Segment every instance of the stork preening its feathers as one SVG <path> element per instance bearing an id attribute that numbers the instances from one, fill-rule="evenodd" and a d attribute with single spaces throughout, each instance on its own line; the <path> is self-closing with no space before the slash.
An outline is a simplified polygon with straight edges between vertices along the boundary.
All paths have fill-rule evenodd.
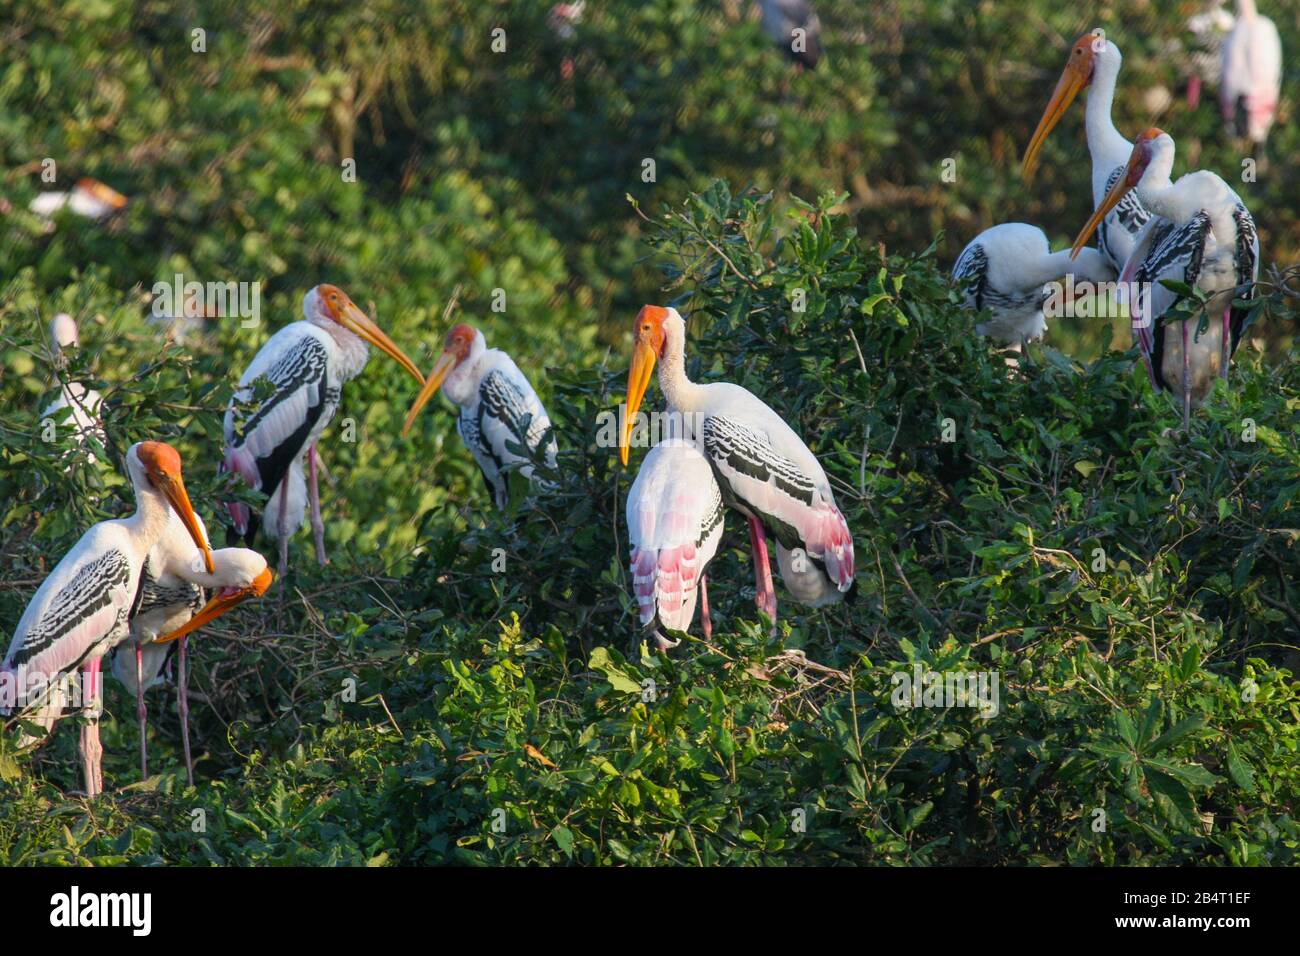
<path id="1" fill-rule="evenodd" d="M 316 443 L 338 408 L 343 384 L 360 374 L 368 361 L 370 344 L 388 354 L 423 385 L 424 379 L 412 361 L 341 289 L 327 284 L 312 288 L 303 298 L 304 318 L 281 329 L 257 352 L 230 401 L 224 420 L 225 453 L 220 470 L 239 474 L 247 485 L 267 497 L 259 524 L 279 543 L 279 574 L 288 570 L 288 542 L 301 525 L 308 503 L 318 563 L 327 563 L 318 489 Z M 243 503 L 228 504 L 236 537 L 251 545 L 260 519 Z"/>
<path id="2" fill-rule="evenodd" d="M 461 438 L 474 457 L 497 507 L 503 510 L 509 502 L 508 471 L 517 470 L 525 477 L 536 482 L 531 456 L 544 455 L 548 467 L 554 469 L 557 450 L 546 411 L 531 384 L 507 353 L 497 349 L 488 349 L 481 331 L 460 323 L 448 331 L 444 349 L 407 416 L 402 431 L 407 435 L 420 411 L 439 389 L 460 409 L 457 426 Z"/>
<path id="3" fill-rule="evenodd" d="M 1062 286 L 1065 295 L 1073 295 L 1076 282 L 1094 284 L 1115 280 L 1116 272 L 1098 249 L 1083 249 L 1075 260 L 1068 249 L 1052 253 L 1047 237 L 1040 228 L 1024 223 L 1003 223 L 985 230 L 967 245 L 954 264 L 952 278 L 965 292 L 965 307 L 976 312 L 991 311 L 991 319 L 976 325 L 976 331 L 1017 352 L 1021 350 L 1022 343 L 1036 341 L 1044 335 L 1048 325 L 1044 307 L 1054 295 L 1048 284 L 1064 278 L 1073 278 Z"/>
<path id="4" fill-rule="evenodd" d="M 250 598 L 262 596 L 270 586 L 273 577 L 263 556 L 245 548 L 225 548 L 210 552 L 213 568 L 209 573 L 203 553 L 196 545 L 184 523 L 174 511 L 164 532 L 148 554 L 141 573 L 136 604 L 130 619 L 130 641 L 116 647 L 110 664 L 114 676 L 136 697 L 142 779 L 147 777 L 147 711 L 143 693 L 156 684 L 173 647 L 176 651 L 176 683 L 178 708 L 188 783 L 193 784 L 193 768 L 188 723 L 187 666 L 188 634 Z M 206 543 L 206 528 L 196 514 L 195 524 Z M 214 591 L 211 602 L 206 600 L 206 588 Z"/>
<path id="5" fill-rule="evenodd" d="M 1253 219 L 1241 199 L 1222 178 L 1208 171 L 1195 171 L 1171 181 L 1176 144 L 1162 130 L 1151 128 L 1138 137 L 1124 172 L 1078 235 L 1074 249 L 1079 250 L 1103 218 L 1133 192 L 1157 218 L 1147 224 L 1120 275 L 1120 289 L 1127 299 L 1135 338 L 1143 354 L 1155 388 L 1172 392 L 1181 403 L 1184 429 L 1188 427 L 1191 407 L 1202 405 L 1217 376 L 1227 377 L 1230 357 L 1240 340 L 1249 309 L 1233 305 L 1234 300 L 1253 297 L 1259 268 L 1259 245 Z M 1190 286 L 1205 297 L 1204 313 L 1210 317 L 1205 332 L 1197 335 L 1202 309 L 1181 320 L 1173 311 L 1186 296 L 1161 284 L 1166 279 Z"/>
<path id="6" fill-rule="evenodd" d="M 852 538 L 820 463 L 790 426 L 768 406 L 745 389 L 730 383 L 695 384 L 685 374 L 685 322 L 675 309 L 647 305 L 638 314 L 633 327 L 634 353 L 629 373 L 625 414 L 620 441 L 620 459 L 627 465 L 633 424 L 658 361 L 659 381 L 669 412 L 683 425 L 682 437 L 695 442 L 711 467 L 726 504 L 745 515 L 749 523 L 755 566 L 757 606 L 769 617 L 775 630 L 776 602 L 765 538 L 769 530 L 783 548 L 798 552 L 841 598 L 853 584 L 854 558 Z"/>
<path id="7" fill-rule="evenodd" d="M 80 707 L 87 718 L 82 728 L 80 748 L 88 797 L 102 792 L 101 754 L 97 723 L 101 705 L 100 669 L 102 656 L 128 637 L 130 618 L 140 599 L 140 583 L 147 556 L 166 531 L 174 512 L 198 550 L 205 571 L 214 571 L 212 556 L 182 480 L 180 457 L 170 445 L 150 440 L 131 446 L 125 458 L 138 506 L 131 518 L 103 521 L 91 527 L 48 575 L 19 621 L 0 669 L 0 711 L 17 714 L 49 730 L 75 695 L 64 678 L 81 668 Z M 33 741 L 24 734 L 23 745 Z"/>

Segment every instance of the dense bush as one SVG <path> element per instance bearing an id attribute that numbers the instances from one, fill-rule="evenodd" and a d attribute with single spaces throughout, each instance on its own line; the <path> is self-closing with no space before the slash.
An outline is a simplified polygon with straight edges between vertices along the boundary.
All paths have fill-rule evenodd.
<path id="1" fill-rule="evenodd" d="M 825 465 L 855 536 L 860 581 L 855 601 L 810 613 L 780 595 L 781 635 L 772 642 L 756 615 L 742 523 L 733 517 L 710 579 L 716 633 L 662 658 L 630 644 L 636 633 L 621 511 L 630 479 L 596 437 L 598 416 L 621 401 L 626 355 L 572 356 L 541 374 L 562 452 L 553 493 L 519 487 L 506 514 L 489 513 L 484 493 L 467 490 L 468 455 L 451 442 L 433 463 L 450 489 L 422 505 L 409 531 L 412 556 L 354 545 L 328 570 L 303 561 L 288 584 L 196 641 L 200 786 L 188 792 L 177 774 L 175 717 L 155 716 L 155 764 L 166 771 L 135 786 L 133 707 L 115 687 L 104 728 L 109 796 L 89 807 L 60 793 L 75 786 L 75 742 L 66 731 L 33 760 L 0 750 L 0 862 L 474 862 L 1296 863 L 1300 703 L 1296 687 L 1300 388 L 1295 357 L 1275 367 L 1247 348 L 1186 436 L 1166 432 L 1178 419 L 1129 352 L 1111 351 L 1084 366 L 1051 348 L 1034 349 L 1016 374 L 972 332 L 931 253 L 892 255 L 833 212 L 841 198 L 785 203 L 718 183 L 681 204 L 644 210 L 651 249 L 666 271 L 663 296 L 690 315 L 691 374 L 749 386 L 798 427 Z M 110 397 L 110 434 L 177 433 L 201 461 L 223 392 L 216 348 L 164 352 L 146 336 L 116 339 L 96 355 L 101 368 L 139 369 L 140 379 Z M 99 481 L 115 493 L 94 508 L 121 513 L 122 480 L 80 463 L 70 477 L 35 444 L 31 412 L 4 414 L 5 566 L 26 569 L 66 547 L 80 525 L 48 507 Z M 894 676 L 918 666 L 944 674 L 997 673 L 1001 708 L 987 720 L 968 707 L 897 708 Z M 4 314 L 9 349 L 40 351 L 34 292 L 19 286 Z M 366 439 L 337 471 L 370 496 L 389 487 Z M 16 620 L 31 583 L 0 590 L 0 621 Z M 1280 291 L 1267 297 L 1260 324 L 1295 322 Z M 46 378 L 36 369 L 6 379 L 6 397 L 18 399 Z M 91 278 L 77 288 L 116 322 L 111 297 L 95 300 Z M 199 464 L 190 469 L 205 501 L 216 485 Z M 396 421 L 397 403 L 374 416 L 376 430 Z"/>

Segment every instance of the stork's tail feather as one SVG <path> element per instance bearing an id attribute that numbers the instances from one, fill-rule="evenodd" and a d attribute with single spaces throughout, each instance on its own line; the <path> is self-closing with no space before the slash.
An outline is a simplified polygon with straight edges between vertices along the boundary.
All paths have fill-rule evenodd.
<path id="1" fill-rule="evenodd" d="M 828 576 L 840 592 L 845 592 L 851 587 L 854 579 L 854 551 L 852 537 L 846 520 L 841 512 L 831 504 L 825 504 L 817 510 L 809 527 L 805 528 L 805 546 L 809 555 L 824 564 Z"/>
<path id="2" fill-rule="evenodd" d="M 637 548 L 632 552 L 631 565 L 634 592 L 638 605 L 642 625 L 651 624 L 656 618 L 666 629 L 687 632 L 694 613 L 699 579 L 698 554 L 694 543 L 658 550 Z"/>

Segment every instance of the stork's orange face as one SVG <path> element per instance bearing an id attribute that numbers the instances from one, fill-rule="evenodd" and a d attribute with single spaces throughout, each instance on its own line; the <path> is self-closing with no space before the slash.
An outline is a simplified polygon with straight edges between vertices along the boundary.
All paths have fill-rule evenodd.
<path id="1" fill-rule="evenodd" d="M 146 441 L 137 445 L 136 454 L 144 468 L 152 486 L 162 494 L 181 519 L 195 544 L 202 552 L 206 568 L 210 573 L 214 569 L 211 551 L 193 509 L 183 481 L 180 456 L 172 446 L 163 442 Z"/>
<path id="2" fill-rule="evenodd" d="M 666 343 L 664 324 L 670 314 L 668 308 L 647 304 L 639 312 L 633 324 L 633 355 L 629 372 L 625 412 L 620 441 L 620 459 L 625 467 L 628 463 L 631 431 L 636 414 L 642 402 L 653 372 L 656 360 L 662 356 Z"/>
<path id="3" fill-rule="evenodd" d="M 322 314 L 387 354 L 396 361 L 423 385 L 424 378 L 415 365 L 379 326 L 357 306 L 343 290 L 331 284 L 321 284 L 315 288 Z"/>
<path id="4" fill-rule="evenodd" d="M 101 182 L 90 177 L 84 177 L 76 182 L 79 189 L 114 209 L 123 209 L 128 203 L 127 197 Z"/>
<path id="5" fill-rule="evenodd" d="M 424 384 L 423 388 L 409 411 L 405 420 L 402 435 L 406 436 L 419 413 L 441 386 L 450 372 L 469 357 L 477 335 L 476 331 L 472 326 L 462 323 L 451 328 L 446 336 L 444 349 Z"/>
<path id="6" fill-rule="evenodd" d="M 1022 160 L 1022 176 L 1027 181 L 1031 179 L 1038 165 L 1038 155 L 1048 136 L 1080 91 L 1091 84 L 1095 72 L 1097 56 L 1105 50 L 1107 41 L 1102 31 L 1094 30 L 1079 38 L 1072 47 L 1062 74 L 1033 135 Z"/>
<path id="7" fill-rule="evenodd" d="M 1118 180 L 1087 221 L 1073 244 L 1071 257 L 1075 258 L 1109 212 L 1140 182 L 1152 160 L 1153 152 L 1152 142 L 1165 134 L 1162 130 L 1153 127 L 1144 131 L 1136 140 L 1123 176 Z"/>

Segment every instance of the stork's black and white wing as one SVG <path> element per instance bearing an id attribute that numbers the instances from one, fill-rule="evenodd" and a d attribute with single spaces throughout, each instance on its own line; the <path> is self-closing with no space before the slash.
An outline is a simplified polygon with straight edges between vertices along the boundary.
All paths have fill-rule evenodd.
<path id="1" fill-rule="evenodd" d="M 1127 299 L 1135 340 L 1146 358 L 1157 388 L 1169 389 L 1161 370 L 1167 315 L 1183 296 L 1162 284 L 1167 280 L 1195 287 L 1200 274 L 1211 221 L 1207 213 L 1201 211 L 1180 227 L 1162 218 L 1152 219 L 1138 241 L 1121 275 L 1121 290 Z"/>
<path id="2" fill-rule="evenodd" d="M 526 477 L 533 479 L 533 468 L 529 460 L 541 452 L 550 467 L 554 467 L 557 450 L 548 415 L 539 398 L 523 374 L 504 353 L 499 353 L 495 365 L 481 378 L 476 402 L 462 410 L 458 425 L 461 436 L 474 455 L 499 507 L 504 508 L 508 502 L 508 471 L 514 466 Z M 512 446 L 527 450 L 527 456 L 515 450 Z"/>
<path id="3" fill-rule="evenodd" d="M 126 636 L 129 617 L 138 592 L 138 572 L 123 547 L 115 546 L 111 532 L 101 525 L 88 532 L 60 562 L 33 597 L 18 624 L 2 666 L 21 687 L 33 688 L 36 680 L 46 682 L 75 669 L 92 653 L 102 653 Z M 0 707 L 6 709 L 32 701 L 0 699 Z"/>
<path id="4" fill-rule="evenodd" d="M 237 472 L 251 488 L 260 490 L 269 497 L 275 491 L 294 461 L 303 454 L 312 436 L 318 435 L 334 414 L 340 399 L 342 383 L 331 378 L 332 350 L 338 350 L 328 333 L 306 322 L 296 322 L 280 330 L 259 351 L 241 379 L 240 386 L 231 399 L 224 420 L 225 453 L 221 470 Z M 231 505 L 239 532 L 248 533 L 248 516 L 237 513 L 243 506 Z"/>
<path id="5" fill-rule="evenodd" d="M 965 292 L 965 307 L 978 311 L 984 310 L 989 277 L 989 261 L 987 252 L 983 245 L 976 240 L 967 245 L 959 257 L 953 268 L 952 277 L 954 283 Z"/>
<path id="6" fill-rule="evenodd" d="M 1260 248 L 1257 232 L 1253 218 L 1244 204 L 1238 203 L 1233 215 L 1237 231 L 1236 256 L 1236 275 L 1238 287 L 1237 299 L 1254 299 L 1257 294 L 1256 284 L 1258 279 Z M 1250 308 L 1234 306 L 1231 310 L 1230 323 L 1231 339 L 1230 348 L 1234 354 L 1242 335 Z"/>
<path id="7" fill-rule="evenodd" d="M 759 519 L 786 549 L 797 549 L 825 567 L 826 573 L 840 591 L 848 591 L 853 579 L 854 561 L 852 538 L 846 520 L 836 506 L 826 474 L 809 449 L 778 415 L 743 389 L 722 382 L 705 387 L 722 401 L 713 402 L 702 424 L 702 446 L 728 505 Z M 726 396 L 735 395 L 734 411 L 726 410 Z"/>

